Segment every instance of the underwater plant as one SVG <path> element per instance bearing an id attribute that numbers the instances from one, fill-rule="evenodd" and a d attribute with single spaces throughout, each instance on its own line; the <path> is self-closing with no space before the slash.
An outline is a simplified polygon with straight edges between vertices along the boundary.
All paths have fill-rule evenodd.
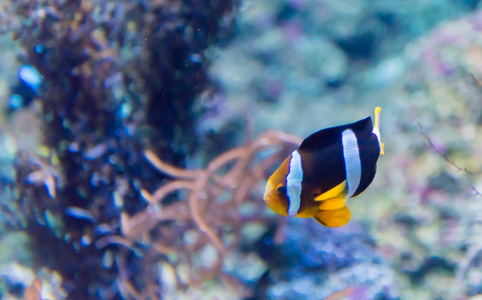
<path id="1" fill-rule="evenodd" d="M 104 236 L 119 233 L 122 215 L 139 213 L 149 205 L 141 198 L 141 189 L 151 190 L 167 177 L 153 170 L 143 155 L 143 149 L 149 148 L 174 165 L 183 165 L 187 154 L 193 152 L 199 142 L 194 130 L 194 122 L 200 113 L 192 109 L 196 96 L 210 84 L 205 72 L 206 65 L 203 61 L 205 48 L 222 36 L 224 42 L 228 40 L 232 23 L 230 18 L 235 1 L 219 2 L 142 1 L 50 0 L 3 1 L 0 10 L 1 33 L 9 33 L 22 49 L 21 62 L 33 66 L 43 77 L 32 109 L 40 120 L 40 146 L 17 153 L 15 164 L 16 178 L 15 203 L 9 211 L 19 215 L 18 229 L 27 233 L 34 250 L 34 267 L 45 267 L 60 272 L 69 299 L 108 299 L 118 297 L 122 287 L 115 287 L 121 268 L 129 269 L 128 274 L 137 274 L 135 286 L 144 286 L 144 272 L 157 272 L 144 267 L 141 260 L 123 247 L 112 246 L 99 248 L 95 242 Z"/>
<path id="2" fill-rule="evenodd" d="M 218 277 L 227 286 L 236 289 L 238 279 L 224 272 L 224 261 L 229 252 L 239 248 L 246 225 L 276 223 L 280 221 L 265 214 L 264 203 L 260 200 L 259 183 L 265 181 L 267 171 L 288 152 L 301 143 L 299 138 L 282 132 L 268 131 L 255 140 L 242 147 L 236 148 L 220 155 L 208 164 L 205 169 L 189 170 L 177 168 L 163 162 L 150 150 L 145 151 L 146 158 L 157 170 L 173 179 L 162 185 L 152 194 L 142 189 L 142 194 L 149 204 L 146 209 L 132 216 L 123 213 L 121 220 L 122 235 L 103 237 L 96 242 L 97 247 L 102 248 L 111 244 L 122 244 L 135 252 L 138 243 L 149 245 L 158 253 L 165 256 L 164 261 L 170 265 L 176 288 L 184 288 L 188 286 L 200 286 L 204 282 Z M 172 192 L 185 191 L 183 200 L 162 205 L 163 202 Z M 130 285 L 129 295 L 137 298 L 146 296 Z M 202 258 L 209 251 L 208 266 Z M 249 295 L 245 288 L 241 295 Z M 128 280 L 123 283 L 129 285 Z"/>

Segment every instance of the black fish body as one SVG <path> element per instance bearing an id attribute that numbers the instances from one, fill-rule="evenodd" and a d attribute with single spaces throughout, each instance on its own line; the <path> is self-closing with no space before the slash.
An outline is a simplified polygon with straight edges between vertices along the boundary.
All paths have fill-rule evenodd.
<path id="1" fill-rule="evenodd" d="M 277 213 L 283 215 L 301 217 L 313 217 L 323 225 L 331 227 L 343 226 L 349 221 L 351 214 L 346 205 L 346 200 L 363 192 L 373 180 L 376 172 L 376 165 L 379 155 L 383 153 L 383 145 L 380 140 L 378 116 L 381 109 L 377 107 L 375 111 L 375 127 L 372 128 L 371 116 L 354 123 L 323 129 L 311 135 L 304 140 L 298 149 L 293 152 L 270 177 L 266 187 L 264 199 L 268 206 Z"/>

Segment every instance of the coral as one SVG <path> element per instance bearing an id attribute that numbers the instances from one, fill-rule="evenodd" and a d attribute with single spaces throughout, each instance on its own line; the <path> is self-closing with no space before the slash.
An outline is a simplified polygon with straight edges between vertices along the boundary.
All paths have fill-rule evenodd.
<path id="1" fill-rule="evenodd" d="M 256 187 L 266 179 L 266 172 L 302 141 L 298 138 L 281 132 L 269 131 L 245 146 L 234 149 L 222 154 L 212 161 L 203 170 L 186 170 L 173 167 L 160 160 L 152 151 L 145 151 L 145 156 L 156 169 L 173 179 L 159 188 L 151 194 L 143 189 L 142 194 L 149 203 L 148 207 L 143 211 L 131 216 L 124 213 L 121 220 L 122 236 L 107 236 L 97 241 L 97 247 L 104 247 L 110 244 L 121 244 L 135 251 L 136 244 L 150 245 L 158 253 L 166 256 L 166 261 L 170 264 L 175 275 L 177 288 L 200 286 L 202 282 L 217 278 L 222 280 L 228 288 L 236 279 L 223 272 L 223 262 L 229 252 L 239 249 L 243 231 L 246 225 L 256 223 L 265 224 L 279 221 L 264 214 L 264 204 Z M 169 194 L 181 190 L 185 191 L 183 199 L 170 204 L 162 205 L 163 201 Z M 215 251 L 208 255 L 212 265 L 204 266 L 205 262 L 200 258 L 210 249 Z M 143 295 L 132 286 L 128 290 L 129 295 L 137 298 Z M 127 280 L 124 285 L 130 285 Z"/>
<path id="2" fill-rule="evenodd" d="M 303 136 L 313 130 L 313 121 L 321 126 L 346 123 L 361 111 L 374 104 L 371 100 L 375 97 L 381 101 L 378 105 L 390 102 L 369 90 L 380 88 L 382 82 L 391 86 L 399 79 L 407 65 L 406 57 L 398 56 L 408 43 L 432 28 L 437 23 L 461 16 L 475 8 L 466 1 L 455 3 L 449 0 L 416 2 L 390 1 L 302 0 L 276 0 L 268 1 L 246 0 L 241 3 L 241 7 L 237 16 L 238 31 L 234 39 L 228 46 L 212 52 L 213 61 L 210 73 L 220 84 L 221 91 L 226 95 L 227 107 L 237 111 L 244 109 L 251 114 L 259 132 L 267 128 L 273 128 Z M 293 121 L 292 115 L 304 116 Z M 337 108 L 337 121 L 332 113 Z M 380 70 L 373 70 L 378 65 Z"/>
<path id="3" fill-rule="evenodd" d="M 1 228 L 20 230 L 30 246 L 18 240 L 10 246 L 32 249 L 22 261 L 31 269 L 45 268 L 55 273 L 55 287 L 70 299 L 214 298 L 227 299 L 242 296 L 256 298 L 309 299 L 324 297 L 362 299 L 459 299 L 480 293 L 481 240 L 480 203 L 481 180 L 480 91 L 481 66 L 480 13 L 444 25 L 402 49 L 401 45 L 418 36 L 441 20 L 474 10 L 477 1 L 428 1 L 405 3 L 400 11 L 400 1 L 359 1 L 347 6 L 347 1 L 282 0 L 264 1 L 245 0 L 238 12 L 236 41 L 223 49 L 232 32 L 235 1 L 4 0 L 0 9 L 0 33 L 10 33 L 24 52 L 14 65 L 10 55 L 1 67 L 15 77 L 18 63 L 33 65 L 45 78 L 31 107 L 12 113 L 19 131 L 31 130 L 36 137 L 15 134 L 17 147 L 10 147 L 1 158 L 10 174 L 1 174 Z M 270 164 L 283 158 L 286 149 L 300 141 L 279 132 L 268 132 L 236 149 L 240 128 L 251 126 L 257 134 L 271 128 L 302 135 L 365 115 L 375 103 L 384 107 L 383 134 L 388 148 L 373 184 L 361 199 L 352 200 L 353 221 L 339 229 L 322 228 L 310 220 L 290 219 L 267 214 L 261 199 L 262 183 Z M 9 276 L 0 285 L 19 297 L 32 280 L 8 286 Z M 203 169 L 185 169 L 203 161 L 211 162 Z M 249 114 L 249 125 L 235 123 Z M 41 123 L 29 123 L 33 114 Z M 2 244 L 11 243 L 2 232 Z M 2 145 L 12 144 L 5 134 Z"/>
<path id="4" fill-rule="evenodd" d="M 480 150 L 481 141 L 480 130 L 480 104 L 481 90 L 474 78 L 480 78 L 480 11 L 457 21 L 445 23 L 408 47 L 403 55 L 410 64 L 406 65 L 407 70 L 396 85 L 390 87 L 391 104 L 384 112 L 391 115 L 391 123 L 386 128 L 387 144 L 391 144 L 392 159 L 388 159 L 383 163 L 387 171 L 383 177 L 383 186 L 391 187 L 389 192 L 374 207 L 378 207 L 372 215 L 374 224 L 374 235 L 386 258 L 390 259 L 392 266 L 398 273 L 401 298 L 440 297 L 448 299 L 472 296 L 481 284 L 473 280 L 477 275 L 477 256 L 480 251 L 480 211 L 481 171 Z M 440 291 L 440 285 L 451 287 Z"/>
<path id="5" fill-rule="evenodd" d="M 10 210 L 21 215 L 18 228 L 28 233 L 35 251 L 35 266 L 45 266 L 60 273 L 70 299 L 114 298 L 119 296 L 119 289 L 112 287 L 118 276 L 118 270 L 123 267 L 138 275 L 136 285 L 144 285 L 144 269 L 142 262 L 122 247 L 96 248 L 95 241 L 106 235 L 121 231 L 120 224 L 121 215 L 140 213 L 148 204 L 141 198 L 140 187 L 150 190 L 166 177 L 149 167 L 142 150 L 147 147 L 174 165 L 183 165 L 187 154 L 193 152 L 199 141 L 194 132 L 194 123 L 200 113 L 192 109 L 196 96 L 210 84 L 205 74 L 204 49 L 219 37 L 227 41 L 232 23 L 230 17 L 234 1 L 155 1 L 39 0 L 3 1 L 0 12 L 1 31 L 10 33 L 24 51 L 21 62 L 34 66 L 44 78 L 34 105 L 38 110 L 42 146 L 34 149 L 20 149 L 16 156 L 15 167 L 16 174 L 15 203 Z M 116 261 L 108 264 L 108 258 L 116 257 Z"/>
<path id="6" fill-rule="evenodd" d="M 429 137 L 420 124 L 418 124 L 422 134 L 429 144 L 431 148 L 449 164 L 457 170 L 466 174 L 471 178 L 471 181 L 474 181 L 473 177 L 477 175 L 481 175 L 480 171 L 475 173 L 472 171 L 467 169 L 467 167 L 461 167 L 456 163 L 449 158 L 446 153 L 444 153 L 439 149 L 437 149 L 430 137 Z M 472 185 L 470 187 L 473 191 L 476 197 L 477 196 L 482 196 L 482 195 L 477 189 L 477 188 Z"/>
<path id="7" fill-rule="evenodd" d="M 263 256 L 268 262 L 270 267 L 269 278 L 272 284 L 263 292 L 272 298 L 283 299 L 303 299 L 324 298 L 338 291 L 347 289 L 356 294 L 363 294 L 365 298 L 360 299 L 373 299 L 377 296 L 392 299 L 398 294 L 395 271 L 391 269 L 388 263 L 381 254 L 376 242 L 371 236 L 370 229 L 357 220 L 361 216 L 357 214 L 349 224 L 339 229 L 327 228 L 310 224 L 311 220 L 293 220 L 288 222 L 283 231 L 284 243 L 276 244 L 267 235 L 261 240 L 264 251 Z M 351 199 L 352 205 L 357 201 L 367 201 L 364 199 Z"/>
<path id="8" fill-rule="evenodd" d="M 395 8 L 401 2 L 375 1 L 367 5 L 361 1 L 347 10 L 342 1 L 299 1 L 244 1 L 238 19 L 240 33 L 228 47 L 217 52 L 212 73 L 222 84 L 229 107 L 237 109 L 245 103 L 253 117 L 255 130 L 274 128 L 303 135 L 312 131 L 313 127 L 340 124 L 356 115 L 362 117 L 369 106 L 375 103 L 384 107 L 382 134 L 386 137 L 387 155 L 379 161 L 377 177 L 363 198 L 352 201 L 353 219 L 366 226 L 365 239 L 359 244 L 352 238 L 350 225 L 339 232 L 307 234 L 308 222 L 303 226 L 292 220 L 286 231 L 290 243 L 274 246 L 270 235 L 265 235 L 259 246 L 263 258 L 278 257 L 268 262 L 270 273 L 264 277 L 264 288 L 272 297 L 303 298 L 310 299 L 319 296 L 317 286 L 325 293 L 351 285 L 338 279 L 341 274 L 356 286 L 366 290 L 366 298 L 382 297 L 455 299 L 475 295 L 480 289 L 480 197 L 477 193 L 482 190 L 481 171 L 481 90 L 472 77 L 481 78 L 481 55 L 480 12 L 465 16 L 458 21 L 441 24 L 419 39 L 415 39 L 441 19 L 458 16 L 467 11 L 462 6 L 446 8 L 447 1 L 430 1 L 404 6 L 404 13 Z M 354 53 L 345 40 L 362 43 L 363 32 L 375 37 L 376 47 L 364 53 Z M 323 53 L 321 60 L 310 59 L 304 64 L 305 57 L 312 57 L 305 45 L 311 42 Z M 333 271 L 320 278 L 308 273 L 308 266 L 316 270 L 328 268 Z M 310 72 L 323 63 L 322 58 L 337 64 L 325 64 L 317 77 Z M 365 268 L 376 275 L 375 280 L 364 280 L 365 274 L 359 270 Z M 329 79 L 327 71 L 335 71 L 334 81 Z M 413 41 L 401 48 L 402 41 Z M 362 267 L 355 262 L 361 256 Z M 422 132 L 416 123 L 422 124 Z"/>

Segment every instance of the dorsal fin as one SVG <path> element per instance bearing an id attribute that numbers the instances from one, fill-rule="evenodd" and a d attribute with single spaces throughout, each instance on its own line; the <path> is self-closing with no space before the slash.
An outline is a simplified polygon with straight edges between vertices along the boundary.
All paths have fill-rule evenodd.
<path id="1" fill-rule="evenodd" d="M 345 130 L 349 128 L 357 134 L 365 135 L 366 134 L 370 135 L 372 132 L 372 121 L 370 117 L 365 118 L 356 122 L 344 125 L 323 129 L 308 136 L 301 144 L 299 150 L 308 152 L 311 150 L 316 150 L 331 144 L 336 143 L 341 143 L 341 133 Z"/>

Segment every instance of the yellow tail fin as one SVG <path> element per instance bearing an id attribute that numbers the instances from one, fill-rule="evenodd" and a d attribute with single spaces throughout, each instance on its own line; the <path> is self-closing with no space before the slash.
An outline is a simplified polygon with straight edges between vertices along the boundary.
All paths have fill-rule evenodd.
<path id="1" fill-rule="evenodd" d="M 375 110 L 375 122 L 373 130 L 373 132 L 377 137 L 379 142 L 380 148 L 380 155 L 384 155 L 384 143 L 381 142 L 380 131 L 380 127 L 379 129 L 380 123 L 380 117 L 379 115 L 381 111 L 381 107 L 376 107 Z"/>

